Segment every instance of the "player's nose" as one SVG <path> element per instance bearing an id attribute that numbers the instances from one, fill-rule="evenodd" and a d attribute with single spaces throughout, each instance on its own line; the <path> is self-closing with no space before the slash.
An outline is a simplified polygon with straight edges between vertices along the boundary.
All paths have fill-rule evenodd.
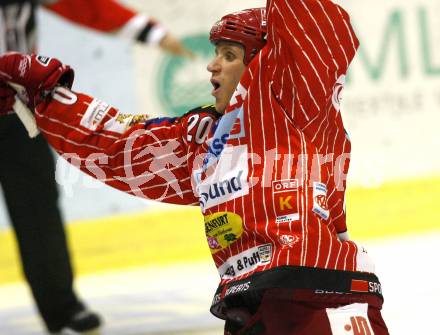
<path id="1" fill-rule="evenodd" d="M 217 72 L 219 72 L 221 67 L 219 62 L 218 61 L 217 57 L 214 58 L 210 61 L 207 66 L 207 70 L 212 73 Z"/>

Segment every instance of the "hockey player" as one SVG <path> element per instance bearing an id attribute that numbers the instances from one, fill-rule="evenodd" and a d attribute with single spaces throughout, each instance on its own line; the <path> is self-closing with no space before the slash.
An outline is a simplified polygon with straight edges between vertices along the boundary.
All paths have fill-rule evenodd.
<path id="1" fill-rule="evenodd" d="M 0 184 L 4 194 L 8 211 L 18 244 L 24 273 L 39 311 L 49 332 L 56 333 L 63 328 L 79 332 L 95 329 L 102 323 L 97 314 L 88 310 L 76 295 L 73 288 L 73 274 L 61 214 L 58 207 L 58 193 L 55 181 L 55 169 L 52 155 L 46 142 L 42 136 L 38 136 L 35 140 L 31 140 L 16 115 L 11 114 L 0 119 L 0 150 L 2 157 L 0 168 Z M 31 0 L 3 0 L 0 4 L 0 54 L 10 51 L 29 53 L 36 51 L 36 9 L 40 4 L 50 11 L 72 22 L 106 33 L 130 39 L 137 42 L 158 45 L 164 50 L 179 55 L 190 55 L 191 53 L 157 21 L 150 17 L 132 10 L 113 0 Z M 10 97 L 9 103 L 0 107 L 4 114 L 12 112 Z M 0 85 L 0 97 L 8 97 L 8 88 Z"/>
<path id="2" fill-rule="evenodd" d="M 57 60 L 34 56 L 8 55 L 0 58 L 1 78 L 25 86 L 31 109 L 35 104 L 38 125 L 52 146 L 62 155 L 76 158 L 84 171 L 125 192 L 165 202 L 200 206 L 204 216 L 206 238 L 220 277 L 220 283 L 211 308 L 213 314 L 226 320 L 225 334 L 245 334 L 296 335 L 389 334 L 380 312 L 383 301 L 380 284 L 366 251 L 348 238 L 344 206 L 345 182 L 349 162 L 350 142 L 343 125 L 339 109 L 339 100 L 345 74 L 358 46 L 347 12 L 329 0 L 269 0 L 266 8 L 250 9 L 226 15 L 213 26 L 209 36 L 217 52 L 209 67 L 216 106 L 196 109 L 179 118 L 160 118 L 141 122 L 97 99 L 70 91 L 74 71 Z M 31 64 L 30 69 L 19 75 L 20 64 Z M 164 169 L 174 177 L 164 177 Z"/>

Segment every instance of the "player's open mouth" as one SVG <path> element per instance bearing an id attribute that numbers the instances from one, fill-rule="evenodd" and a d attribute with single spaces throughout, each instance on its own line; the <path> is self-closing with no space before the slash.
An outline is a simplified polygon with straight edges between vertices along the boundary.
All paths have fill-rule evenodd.
<path id="1" fill-rule="evenodd" d="M 212 84 L 214 88 L 211 93 L 211 95 L 216 96 L 216 95 L 219 91 L 221 85 L 220 84 L 217 80 L 211 79 L 211 84 Z"/>

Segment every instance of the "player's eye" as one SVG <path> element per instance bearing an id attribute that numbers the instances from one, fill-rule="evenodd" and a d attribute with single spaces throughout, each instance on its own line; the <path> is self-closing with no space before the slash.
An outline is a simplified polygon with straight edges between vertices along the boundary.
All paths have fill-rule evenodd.
<path id="1" fill-rule="evenodd" d="M 236 56 L 235 54 L 231 52 L 227 52 L 225 55 L 225 59 L 228 61 L 232 61 L 235 60 Z"/>

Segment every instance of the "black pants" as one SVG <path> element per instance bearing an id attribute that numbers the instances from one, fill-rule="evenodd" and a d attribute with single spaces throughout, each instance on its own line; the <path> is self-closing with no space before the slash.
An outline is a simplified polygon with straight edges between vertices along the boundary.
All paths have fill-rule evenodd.
<path id="1" fill-rule="evenodd" d="M 54 158 L 44 138 L 40 135 L 35 139 L 30 139 L 23 126 L 15 115 L 0 117 L 0 181 L 4 194 L 9 215 L 17 238 L 24 274 L 29 284 L 39 311 L 49 331 L 58 331 L 76 311 L 82 309 L 82 305 L 77 298 L 73 290 L 73 275 L 67 243 L 62 220 L 58 205 L 58 192 L 55 180 Z"/>

